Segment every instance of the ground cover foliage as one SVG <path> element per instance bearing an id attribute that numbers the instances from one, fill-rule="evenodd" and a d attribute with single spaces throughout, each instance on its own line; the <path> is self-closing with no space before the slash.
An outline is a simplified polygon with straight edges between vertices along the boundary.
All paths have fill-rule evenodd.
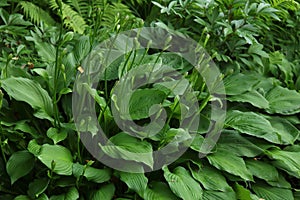
<path id="1" fill-rule="evenodd" d="M 193 200 L 198 199 L 285 200 L 300 199 L 300 118 L 300 7 L 299 2 L 290 0 L 208 0 L 204 1 L 192 0 L 160 0 L 155 1 L 137 0 L 122 1 L 118 0 L 67 0 L 33 1 L 0 0 L 0 7 L 0 56 L 0 148 L 0 199 L 33 200 L 66 200 L 87 199 L 91 200 L 128 199 L 166 200 L 173 199 Z M 135 139 L 121 132 L 114 121 L 111 111 L 111 95 L 116 82 L 124 75 L 124 69 L 129 70 L 137 65 L 136 59 L 144 63 L 156 62 L 167 63 L 179 71 L 184 72 L 185 78 L 190 81 L 199 102 L 202 120 L 196 137 L 189 149 L 175 162 L 157 171 L 145 173 L 130 173 L 114 170 L 95 160 L 82 144 L 75 127 L 72 112 L 72 93 L 75 77 L 84 59 L 95 46 L 115 34 L 123 31 L 143 27 L 158 27 L 191 37 L 205 48 L 222 73 L 222 78 L 226 89 L 227 115 L 221 136 L 213 150 L 206 157 L 199 159 L 198 154 L 202 152 L 199 146 L 208 130 L 211 96 L 202 77 L 183 60 L 170 53 L 151 50 L 126 54 L 117 62 L 115 70 L 110 71 L 103 77 L 94 93 L 97 103 L 96 108 L 99 122 L 114 144 L 134 152 L 142 152 L 161 148 L 179 134 L 185 135 L 184 130 L 179 129 L 180 111 L 178 107 L 178 99 L 167 92 L 162 87 L 142 88 L 137 91 L 130 102 L 131 117 L 143 124 L 147 123 L 148 111 L 152 104 L 161 103 L 165 107 L 169 119 L 162 133 L 154 137 Z M 122 155 L 118 155 L 120 159 L 133 159 Z M 145 166 L 150 164 L 145 160 Z"/>

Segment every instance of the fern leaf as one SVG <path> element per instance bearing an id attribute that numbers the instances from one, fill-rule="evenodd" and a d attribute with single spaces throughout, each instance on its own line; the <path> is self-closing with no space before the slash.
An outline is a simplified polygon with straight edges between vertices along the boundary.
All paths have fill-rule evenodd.
<path id="1" fill-rule="evenodd" d="M 27 18 L 28 17 L 34 24 L 38 25 L 42 22 L 43 22 L 48 25 L 54 25 L 55 23 L 55 22 L 49 14 L 41 8 L 34 4 L 30 2 L 20 1 L 19 4 L 23 10 Z"/>
<path id="2" fill-rule="evenodd" d="M 75 31 L 73 32 L 77 32 L 81 34 L 84 33 L 85 30 L 87 26 L 85 21 L 83 17 L 77 12 L 74 10 L 73 10 L 71 6 L 67 4 L 62 2 L 62 14 L 63 22 L 66 27 L 71 29 Z M 49 3 L 51 8 L 55 10 L 59 8 L 55 0 L 50 0 Z"/>

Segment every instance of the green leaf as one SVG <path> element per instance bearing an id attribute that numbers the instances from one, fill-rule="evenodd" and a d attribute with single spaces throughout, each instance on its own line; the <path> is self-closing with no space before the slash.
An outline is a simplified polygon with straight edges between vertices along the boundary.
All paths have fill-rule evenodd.
<path id="1" fill-rule="evenodd" d="M 150 109 L 153 105 L 162 103 L 165 98 L 165 93 L 159 90 L 155 89 L 139 89 L 135 91 L 131 97 L 129 104 L 129 111 L 131 116 L 133 120 L 143 119 L 144 118 L 148 118 L 149 116 L 149 111 Z"/>
<path id="2" fill-rule="evenodd" d="M 299 152 L 285 151 L 277 149 L 274 149 L 270 151 L 269 150 L 268 154 L 271 159 L 275 159 L 276 161 L 272 162 L 274 166 L 283 170 L 290 174 L 290 175 L 300 178 L 300 164 L 299 166 L 300 160 L 300 156 Z"/>
<path id="3" fill-rule="evenodd" d="M 244 93 L 232 96 L 228 96 L 227 99 L 230 101 L 234 102 L 238 102 L 249 103 L 256 107 L 263 109 L 267 109 L 269 107 L 269 103 L 262 94 L 261 94 L 257 91 L 256 90 L 252 90 Z"/>
<path id="4" fill-rule="evenodd" d="M 69 190 L 65 195 L 65 200 L 75 200 L 79 199 L 79 194 L 78 190 L 74 187 L 70 188 Z"/>
<path id="5" fill-rule="evenodd" d="M 268 181 L 276 181 L 279 179 L 279 175 L 277 170 L 274 166 L 270 164 L 265 161 L 253 160 L 246 160 L 246 165 L 249 171 L 255 176 L 261 179 Z"/>
<path id="6" fill-rule="evenodd" d="M 280 114 L 287 115 L 295 114 L 300 112 L 300 93 L 294 90 L 290 90 L 286 88 L 280 87 L 282 86 L 277 86 L 267 93 L 265 97 L 269 102 L 269 109 L 266 109 L 266 111 L 272 114 L 276 113 Z"/>
<path id="7" fill-rule="evenodd" d="M 267 117 L 268 120 L 271 124 L 274 129 L 280 137 L 281 143 L 284 144 L 294 144 L 294 142 L 298 139 L 300 132 L 298 129 L 287 120 L 281 117 Z"/>
<path id="8" fill-rule="evenodd" d="M 45 164 L 49 169 L 53 169 L 54 172 L 60 175 L 71 175 L 72 173 L 73 158 L 69 150 L 66 148 L 62 146 L 58 145 L 54 145 L 44 144 L 41 148 L 38 158 L 41 162 Z M 53 167 L 54 164 L 54 169 Z"/>
<path id="9" fill-rule="evenodd" d="M 225 177 L 217 170 L 209 166 L 204 166 L 198 170 L 192 170 L 191 168 L 192 175 L 194 178 L 195 179 L 201 183 L 205 189 L 210 190 L 223 191 L 223 192 L 232 190 L 232 189 L 228 184 L 226 181 Z"/>
<path id="10" fill-rule="evenodd" d="M 115 186 L 113 184 L 109 184 L 104 186 L 103 186 L 98 190 L 94 192 L 93 191 L 90 199 L 91 200 L 109 200 L 113 199 L 113 198 L 115 191 Z"/>
<path id="11" fill-rule="evenodd" d="M 48 129 L 47 134 L 48 137 L 53 140 L 54 144 L 58 144 L 57 143 L 62 141 L 66 139 L 67 138 L 67 134 L 68 134 L 66 130 L 59 131 L 57 128 L 55 128 L 52 127 Z"/>
<path id="12" fill-rule="evenodd" d="M 209 159 L 210 164 L 220 170 L 223 170 L 229 173 L 240 177 L 248 181 L 253 181 L 253 178 L 251 173 L 247 170 L 246 165 L 243 159 L 233 154 L 229 151 L 218 149 L 216 153 L 211 154 L 207 156 L 208 161 Z"/>
<path id="13" fill-rule="evenodd" d="M 142 196 L 145 200 L 168 200 L 173 199 L 171 200 L 176 200 L 178 199 L 172 192 L 168 186 L 168 185 L 162 182 L 153 182 L 149 184 L 149 187 L 147 187 Z"/>
<path id="14" fill-rule="evenodd" d="M 16 200 L 31 200 L 28 196 L 22 195 L 20 195 L 15 198 L 13 199 Z"/>
<path id="15" fill-rule="evenodd" d="M 276 131 L 273 128 L 270 122 L 262 116 L 259 115 L 253 112 L 243 112 L 236 110 L 233 111 L 228 113 L 225 123 L 232 128 L 246 134 L 257 137 L 262 138 L 273 143 L 280 144 L 282 143 L 280 138 Z"/>
<path id="16" fill-rule="evenodd" d="M 146 141 L 142 141 L 139 139 L 131 136 L 125 133 L 121 132 L 109 139 L 115 145 L 106 145 L 102 146 L 99 144 L 100 148 L 110 157 L 119 159 L 121 158 L 127 160 L 146 163 L 145 164 L 152 168 L 154 163 L 152 153 L 152 148 L 151 144 Z"/>
<path id="17" fill-rule="evenodd" d="M 50 181 L 46 178 L 41 178 L 43 179 L 36 179 L 32 182 L 29 184 L 28 195 L 33 198 L 37 198 L 46 190 L 48 186 Z"/>
<path id="18" fill-rule="evenodd" d="M 125 182 L 128 187 L 136 192 L 141 195 L 147 187 L 148 181 L 147 177 L 142 173 L 133 173 L 123 172 L 119 172 L 120 176 L 120 179 L 124 182 Z"/>
<path id="19" fill-rule="evenodd" d="M 207 190 L 209 191 L 204 191 L 203 196 L 203 200 L 236 200 L 236 196 L 234 192 L 233 191 L 231 192 L 225 192 L 227 193 L 223 192 L 213 191 Z"/>
<path id="20" fill-rule="evenodd" d="M 99 169 L 91 167 L 87 167 L 84 173 L 84 177 L 86 177 L 88 181 L 91 181 L 97 183 L 102 183 L 108 181 L 111 177 L 111 170 L 109 169 Z"/>
<path id="21" fill-rule="evenodd" d="M 218 141 L 218 148 L 227 150 L 228 151 L 239 156 L 254 157 L 264 152 L 264 150 L 257 146 L 252 142 L 245 137 L 244 137 L 236 131 L 234 131 L 224 130 L 221 135 Z"/>
<path id="22" fill-rule="evenodd" d="M 6 169 L 8 174 L 9 175 L 11 180 L 11 184 L 12 184 L 20 178 L 28 174 L 33 168 L 35 163 L 34 156 L 29 152 L 25 150 L 26 151 L 19 151 L 12 154 L 8 161 L 6 165 Z"/>
<path id="23" fill-rule="evenodd" d="M 292 191 L 289 189 L 278 188 L 269 186 L 265 184 L 256 184 L 252 186 L 253 191 L 261 198 L 265 199 L 266 200 L 284 200 L 282 199 L 290 200 L 294 199 Z"/>
<path id="24" fill-rule="evenodd" d="M 45 112 L 50 116 L 52 116 L 53 110 L 52 105 L 52 101 L 49 95 L 46 90 L 45 90 L 36 82 L 35 81 L 24 78 L 18 77 L 12 77 L 1 81 L 2 85 L 2 86 L 7 93 L 13 98 L 19 101 L 23 101 L 29 104 L 32 108 L 36 109 L 40 109 Z"/>
<path id="25" fill-rule="evenodd" d="M 41 144 L 40 146 L 34 138 L 33 140 L 32 140 L 28 143 L 28 147 L 27 148 L 29 152 L 36 156 L 38 156 L 40 152 L 41 148 Z"/>
<path id="26" fill-rule="evenodd" d="M 201 187 L 200 184 L 195 181 L 190 175 L 188 171 L 184 168 L 180 166 L 174 169 L 173 172 L 174 173 L 170 172 L 167 166 L 164 166 L 163 169 L 165 178 L 174 194 L 179 197 L 185 200 L 198 199 L 202 199 L 203 192 Z"/>
<path id="27" fill-rule="evenodd" d="M 57 195 L 51 196 L 50 200 L 75 200 L 79 199 L 79 194 L 78 190 L 74 187 L 72 187 L 67 191 L 69 192 L 59 195 Z"/>
<path id="28" fill-rule="evenodd" d="M 256 74 L 245 75 L 241 73 L 240 73 L 229 76 L 227 76 L 224 80 L 224 84 L 226 92 L 226 95 L 236 95 L 241 94 L 248 91 L 252 90 L 253 85 L 255 85 L 259 80 L 260 75 L 257 76 Z"/>
<path id="29" fill-rule="evenodd" d="M 246 200 L 252 200 L 250 191 L 245 188 L 242 186 L 236 183 L 235 182 L 235 186 L 234 188 L 236 192 L 236 195 L 237 199 Z"/>

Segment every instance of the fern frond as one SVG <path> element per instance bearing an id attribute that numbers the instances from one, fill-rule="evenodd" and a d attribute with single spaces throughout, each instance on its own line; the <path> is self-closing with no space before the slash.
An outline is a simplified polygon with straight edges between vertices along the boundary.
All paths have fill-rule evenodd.
<path id="1" fill-rule="evenodd" d="M 43 10 L 43 9 L 32 3 L 27 1 L 20 1 L 19 4 L 23 10 L 25 14 L 25 16 L 29 18 L 34 24 L 39 25 L 41 21 L 48 25 L 54 25 L 55 23 L 54 19 L 48 14 L 49 13 Z"/>
<path id="2" fill-rule="evenodd" d="M 85 29 L 86 29 L 87 25 L 84 19 L 79 13 L 72 9 L 70 5 L 67 4 L 62 2 L 62 14 L 63 22 L 66 27 L 71 29 L 75 31 L 73 32 L 77 32 L 81 34 L 84 33 Z M 49 3 L 51 8 L 55 10 L 57 10 L 59 7 L 56 2 L 55 0 L 50 0 Z"/>
<path id="3" fill-rule="evenodd" d="M 89 5 L 88 1 L 84 0 L 67 0 L 68 5 L 69 5 L 73 8 L 84 18 L 88 17 L 87 16 L 88 11 L 90 7 L 90 3 Z"/>

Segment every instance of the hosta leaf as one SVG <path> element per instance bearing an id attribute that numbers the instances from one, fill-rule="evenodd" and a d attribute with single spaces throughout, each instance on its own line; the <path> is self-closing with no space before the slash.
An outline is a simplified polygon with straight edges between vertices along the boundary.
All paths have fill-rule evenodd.
<path id="1" fill-rule="evenodd" d="M 203 196 L 203 200 L 226 200 L 224 199 L 229 200 L 236 200 L 236 196 L 234 192 L 235 191 L 228 192 L 224 193 L 226 192 L 213 191 L 209 190 L 208 191 L 204 191 Z"/>
<path id="2" fill-rule="evenodd" d="M 47 178 L 44 178 L 40 179 L 36 179 L 32 182 L 29 185 L 28 193 L 32 198 L 36 198 L 40 196 L 47 188 L 49 184 L 49 180 Z"/>
<path id="3" fill-rule="evenodd" d="M 254 184 L 252 187 L 253 191 L 261 198 L 265 199 L 266 200 L 284 200 L 282 199 L 290 200 L 294 199 L 292 191 L 289 189 L 278 188 L 269 186 L 265 184 Z"/>
<path id="4" fill-rule="evenodd" d="M 299 166 L 300 160 L 300 156 L 299 152 L 286 151 L 275 149 L 272 150 L 268 152 L 268 154 L 271 159 L 275 159 L 277 161 L 273 162 L 273 164 L 274 166 L 281 169 L 298 178 L 300 178 L 300 164 Z"/>
<path id="5" fill-rule="evenodd" d="M 253 179 L 252 174 L 247 170 L 246 165 L 243 159 L 231 153 L 231 152 L 218 149 L 217 152 L 209 155 L 207 157 L 211 165 L 215 167 L 220 170 L 223 170 L 229 173 L 240 177 L 244 179 L 245 180 L 252 181 Z"/>
<path id="6" fill-rule="evenodd" d="M 111 177 L 111 170 L 109 169 L 98 169 L 91 167 L 87 167 L 85 171 L 84 176 L 88 179 L 86 180 L 92 181 L 96 183 L 102 183 L 108 181 Z"/>
<path id="7" fill-rule="evenodd" d="M 45 90 L 36 82 L 35 81 L 24 78 L 18 77 L 12 77 L 1 81 L 2 86 L 7 93 L 13 98 L 19 101 L 23 101 L 27 103 L 32 107 L 35 109 L 40 109 L 47 113 L 48 115 L 52 116 L 53 110 L 52 105 L 52 101 L 49 95 L 46 90 Z"/>
<path id="8" fill-rule="evenodd" d="M 34 156 L 30 153 L 27 151 L 20 151 L 13 154 L 12 154 L 8 161 L 6 165 L 6 169 L 8 174 L 9 175 L 11 180 L 11 184 L 12 184 L 20 178 L 28 174 L 33 168 L 35 163 L 34 160 Z"/>
<path id="9" fill-rule="evenodd" d="M 249 171 L 255 176 L 264 180 L 269 181 L 276 181 L 279 179 L 279 175 L 277 169 L 272 165 L 266 162 L 259 161 L 257 160 L 246 160 L 246 165 Z"/>
<path id="10" fill-rule="evenodd" d="M 145 118 L 149 117 L 149 111 L 151 107 L 155 104 L 159 104 L 162 103 L 165 97 L 165 93 L 161 91 L 154 89 L 140 89 L 135 91 L 131 97 L 129 104 L 129 111 L 131 116 L 133 120 L 136 120 Z"/>
<path id="11" fill-rule="evenodd" d="M 242 186 L 236 183 L 235 182 L 235 186 L 234 188 L 236 192 L 236 195 L 237 199 L 248 200 L 252 200 L 250 191 Z"/>
<path id="12" fill-rule="evenodd" d="M 110 138 L 110 141 L 115 145 L 105 145 L 103 146 L 99 144 L 100 148 L 108 155 L 113 158 L 120 159 L 130 160 L 131 161 L 142 162 L 152 168 L 154 163 L 152 153 L 152 148 L 151 144 L 146 141 L 142 141 L 139 139 L 131 136 L 125 133 L 120 133 Z"/>
<path id="13" fill-rule="evenodd" d="M 201 183 L 205 189 L 210 190 L 223 191 L 223 192 L 227 191 L 232 190 L 231 188 L 226 181 L 225 177 L 217 170 L 209 166 L 204 166 L 198 170 L 195 170 L 191 169 L 192 175 L 194 178 L 195 179 Z"/>
<path id="14" fill-rule="evenodd" d="M 168 200 L 173 199 L 171 200 L 176 200 L 178 199 L 172 192 L 169 187 L 165 183 L 161 182 L 153 182 L 148 186 L 150 187 L 147 187 L 142 196 L 145 200 Z"/>
<path id="15" fill-rule="evenodd" d="M 232 131 L 224 130 L 221 135 L 218 141 L 218 148 L 227 150 L 228 151 L 239 156 L 254 157 L 264 152 L 264 150 L 257 146 L 254 143 L 247 139 L 247 137 L 243 137 L 242 135 L 235 131 Z"/>
<path id="16" fill-rule="evenodd" d="M 227 118 L 225 123 L 232 128 L 246 134 L 258 137 L 274 143 L 281 144 L 281 140 L 279 136 L 276 131 L 272 127 L 270 122 L 262 116 L 259 115 L 253 112 L 243 112 L 236 110 L 234 110 L 227 115 Z"/>
<path id="17" fill-rule="evenodd" d="M 65 195 L 65 200 L 75 200 L 79 199 L 79 194 L 78 190 L 74 187 L 70 188 L 69 190 Z"/>
<path id="18" fill-rule="evenodd" d="M 54 145 L 44 144 L 41 148 L 40 152 L 38 156 L 38 159 L 43 163 L 50 169 L 52 169 L 53 165 L 54 167 L 53 171 L 58 174 L 61 175 L 71 175 L 72 173 L 73 158 L 69 150 L 66 148 L 62 146 L 58 145 Z"/>
<path id="19" fill-rule="evenodd" d="M 266 109 L 269 107 L 269 103 L 262 94 L 261 94 L 257 91 L 256 90 L 252 90 L 252 91 L 245 92 L 245 93 L 232 96 L 228 96 L 227 98 L 229 101 L 236 102 L 244 102 L 249 103 L 256 107 L 264 109 Z"/>
<path id="20" fill-rule="evenodd" d="M 269 109 L 265 109 L 271 114 L 276 113 L 285 115 L 289 115 L 294 114 L 300 112 L 300 93 L 294 90 L 290 90 L 286 88 L 280 87 L 282 86 L 277 86 L 267 93 L 265 97 L 269 102 Z"/>
<path id="21" fill-rule="evenodd" d="M 185 168 L 181 167 L 180 166 L 174 169 L 173 173 L 169 171 L 169 170 L 166 165 L 163 168 L 165 178 L 174 194 L 179 197 L 185 200 L 196 199 L 202 199 L 202 196 L 203 192 L 201 187 L 199 183 L 198 183 L 191 177 L 189 173 Z"/>
<path id="22" fill-rule="evenodd" d="M 94 192 L 93 191 L 90 199 L 91 200 L 109 200 L 113 199 L 113 198 L 115 191 L 115 186 L 112 184 L 108 184 L 103 186 L 98 190 Z"/>
<path id="23" fill-rule="evenodd" d="M 279 117 L 267 117 L 268 121 L 270 122 L 272 126 L 278 134 L 280 136 L 280 140 L 281 140 L 283 144 L 292 144 L 298 139 L 300 132 L 298 129 L 287 120 L 283 118 Z"/>
<path id="24" fill-rule="evenodd" d="M 20 195 L 15 198 L 13 199 L 16 200 L 29 200 L 31 199 L 27 196 L 23 195 Z"/>
<path id="25" fill-rule="evenodd" d="M 124 182 L 125 182 L 128 187 L 136 192 L 141 195 L 147 187 L 148 181 L 147 177 L 142 173 L 133 173 L 123 172 L 119 172 L 120 176 L 120 179 Z"/>
<path id="26" fill-rule="evenodd" d="M 63 130 L 59 131 L 58 129 L 51 127 L 53 128 L 49 128 L 47 132 L 47 136 L 51 139 L 53 140 L 54 144 L 58 144 L 57 143 L 62 141 L 66 139 L 67 135 L 68 134 L 66 130 Z"/>
<path id="27" fill-rule="evenodd" d="M 75 200 L 79 199 L 79 194 L 78 190 L 74 187 L 71 187 L 68 191 L 67 193 L 59 195 L 53 196 L 51 196 L 50 200 Z"/>
<path id="28" fill-rule="evenodd" d="M 280 188 L 284 188 L 291 189 L 291 185 L 285 178 L 283 174 L 279 173 L 278 176 L 278 180 L 274 181 L 266 181 L 269 185 Z"/>
<path id="29" fill-rule="evenodd" d="M 259 79 L 258 78 L 256 75 L 245 75 L 241 73 L 236 74 L 232 75 L 224 79 L 224 84 L 226 92 L 226 95 L 236 95 L 241 94 L 252 89 L 253 85 L 257 83 Z M 259 76 L 260 78 L 260 75 Z"/>

